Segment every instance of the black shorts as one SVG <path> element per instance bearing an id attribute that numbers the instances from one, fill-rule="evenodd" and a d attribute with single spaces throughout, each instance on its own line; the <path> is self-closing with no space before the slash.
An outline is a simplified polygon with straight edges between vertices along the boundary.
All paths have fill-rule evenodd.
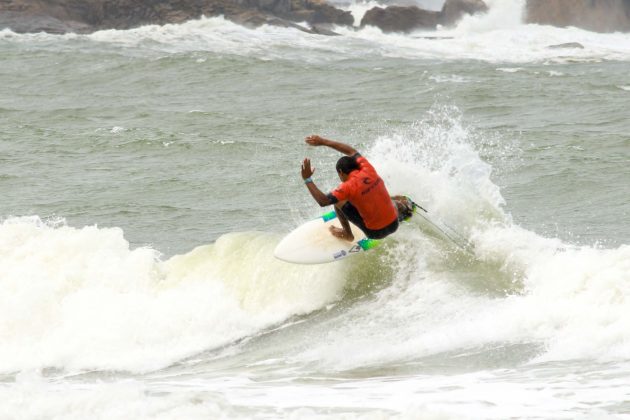
<path id="1" fill-rule="evenodd" d="M 395 232 L 399 226 L 399 222 L 397 218 L 390 225 L 378 230 L 372 230 L 366 227 L 362 218 L 358 211 L 350 202 L 346 202 L 342 207 L 341 210 L 348 220 L 362 230 L 369 239 L 382 239 Z"/>

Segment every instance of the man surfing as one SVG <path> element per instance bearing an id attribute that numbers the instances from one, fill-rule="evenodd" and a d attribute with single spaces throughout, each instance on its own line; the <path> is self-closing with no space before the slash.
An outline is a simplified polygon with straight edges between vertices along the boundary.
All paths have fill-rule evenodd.
<path id="1" fill-rule="evenodd" d="M 330 231 L 336 237 L 349 241 L 354 239 L 349 223 L 351 222 L 361 229 L 369 239 L 382 239 L 395 232 L 398 228 L 400 221 L 405 220 L 413 214 L 413 203 L 407 197 L 401 196 L 390 197 L 383 180 L 366 158 L 361 155 L 352 147 L 343 143 L 323 138 L 317 135 L 311 135 L 305 139 L 306 143 L 312 146 L 327 146 L 345 155 L 337 161 L 336 168 L 339 177 L 342 182 L 335 190 L 328 194 L 323 193 L 315 184 L 312 179 L 315 169 L 311 167 L 310 159 L 305 158 L 302 165 L 301 172 L 302 177 L 311 195 L 321 207 L 333 205 L 342 228 L 331 226 Z"/>

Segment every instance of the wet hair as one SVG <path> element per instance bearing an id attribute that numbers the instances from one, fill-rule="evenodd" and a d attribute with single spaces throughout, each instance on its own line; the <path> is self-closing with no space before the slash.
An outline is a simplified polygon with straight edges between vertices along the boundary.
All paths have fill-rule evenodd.
<path id="1" fill-rule="evenodd" d="M 348 156 L 343 156 L 338 160 L 336 164 L 336 168 L 337 172 L 341 172 L 349 175 L 352 171 L 359 169 L 359 165 L 354 157 Z"/>

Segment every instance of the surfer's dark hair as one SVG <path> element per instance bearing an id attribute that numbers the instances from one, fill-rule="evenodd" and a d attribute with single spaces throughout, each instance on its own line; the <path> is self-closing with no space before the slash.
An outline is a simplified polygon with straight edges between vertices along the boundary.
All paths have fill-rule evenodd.
<path id="1" fill-rule="evenodd" d="M 359 166 L 357 162 L 355 157 L 347 156 L 343 156 L 338 160 L 336 164 L 336 168 L 337 172 L 341 172 L 345 174 L 348 174 L 355 170 L 359 170 Z"/>

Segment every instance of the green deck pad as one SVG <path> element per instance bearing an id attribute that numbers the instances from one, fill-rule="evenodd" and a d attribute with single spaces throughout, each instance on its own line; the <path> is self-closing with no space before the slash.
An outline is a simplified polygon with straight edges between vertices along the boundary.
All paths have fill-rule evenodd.
<path id="1" fill-rule="evenodd" d="M 337 216 L 335 211 L 334 210 L 324 214 L 321 216 L 324 222 L 327 222 L 336 218 Z"/>
<path id="2" fill-rule="evenodd" d="M 359 241 L 358 244 L 361 248 L 365 251 L 375 248 L 380 242 L 379 240 L 366 238 Z"/>

